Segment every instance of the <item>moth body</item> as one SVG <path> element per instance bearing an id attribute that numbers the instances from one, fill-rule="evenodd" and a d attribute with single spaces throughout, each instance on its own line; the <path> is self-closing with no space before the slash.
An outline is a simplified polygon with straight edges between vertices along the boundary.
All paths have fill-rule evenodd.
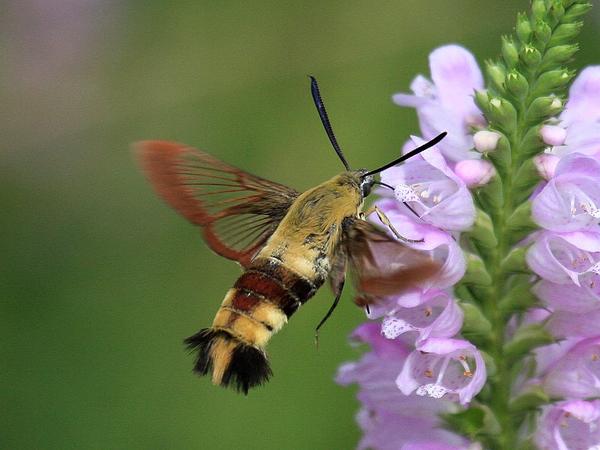
<path id="1" fill-rule="evenodd" d="M 249 388 L 266 380 L 271 373 L 265 353 L 265 348 L 272 335 L 279 331 L 297 309 L 312 297 L 327 279 L 341 239 L 345 219 L 357 217 L 363 201 L 360 189 L 360 175 L 356 172 L 345 172 L 300 195 L 292 204 L 275 231 L 225 296 L 210 329 L 203 330 L 188 339 L 188 344 L 200 352 L 195 370 L 203 375 L 212 371 L 213 384 L 228 385 L 233 383 L 240 390 L 246 392 Z"/>

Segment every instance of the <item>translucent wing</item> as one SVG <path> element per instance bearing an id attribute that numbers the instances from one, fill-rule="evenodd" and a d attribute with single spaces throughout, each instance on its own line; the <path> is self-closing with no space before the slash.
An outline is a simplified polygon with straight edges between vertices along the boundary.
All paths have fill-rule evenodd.
<path id="1" fill-rule="evenodd" d="M 193 223 L 202 227 L 204 237 L 209 247 L 218 254 L 247 266 L 275 229 L 298 194 L 294 189 L 254 176 L 221 161 L 206 153 L 178 143 L 161 141 L 145 141 L 137 144 L 142 165 L 158 194 L 172 207 Z"/>
<path id="2" fill-rule="evenodd" d="M 380 298 L 401 293 L 414 287 L 420 282 L 435 276 L 440 269 L 440 265 L 426 254 L 408 247 L 401 242 L 389 236 L 370 223 L 360 219 L 354 219 L 345 229 L 344 243 L 349 258 L 354 280 L 358 293 L 355 301 L 362 306 L 375 302 Z"/>

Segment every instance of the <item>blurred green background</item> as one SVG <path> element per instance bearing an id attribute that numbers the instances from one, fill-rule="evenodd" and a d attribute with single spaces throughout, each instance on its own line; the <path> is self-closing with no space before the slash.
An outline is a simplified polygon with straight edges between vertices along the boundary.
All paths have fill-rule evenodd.
<path id="1" fill-rule="evenodd" d="M 360 354 L 347 345 L 347 335 L 364 317 L 351 303 L 351 290 L 322 332 L 319 351 L 313 345 L 313 330 L 333 298 L 324 288 L 271 343 L 269 351 L 275 376 L 270 383 L 245 397 L 217 387 L 191 374 L 192 358 L 183 348 L 182 339 L 209 325 L 223 296 L 240 272 L 236 265 L 209 252 L 202 244 L 198 231 L 165 206 L 154 194 L 131 156 L 130 143 L 142 139 L 169 139 L 189 143 L 249 171 L 303 190 L 339 172 L 341 167 L 324 134 L 310 97 L 307 73 L 317 76 L 341 145 L 354 167 L 374 167 L 397 155 L 408 134 L 418 130 L 413 111 L 396 108 L 389 99 L 392 93 L 406 90 L 416 73 L 428 73 L 427 54 L 438 45 L 455 41 L 471 49 L 480 61 L 498 55 L 500 34 L 511 32 L 517 11 L 527 7 L 527 1 L 462 0 L 253 2 L 5 0 L 0 24 L 3 59 L 0 132 L 3 145 L 0 168 L 2 211 L 0 449 L 349 449 L 360 439 L 354 416 L 358 407 L 353 390 L 332 383 L 337 365 Z M 598 14 L 595 10 L 584 31 L 577 67 L 600 61 L 597 39 Z"/>

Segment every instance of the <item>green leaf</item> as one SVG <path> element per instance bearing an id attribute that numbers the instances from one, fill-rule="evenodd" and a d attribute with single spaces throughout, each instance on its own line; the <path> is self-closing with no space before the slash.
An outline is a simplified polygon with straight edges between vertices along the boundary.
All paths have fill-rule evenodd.
<path id="1" fill-rule="evenodd" d="M 496 436 L 500 430 L 500 426 L 497 419 L 492 411 L 486 405 L 472 405 L 467 409 L 459 412 L 441 415 L 442 420 L 445 422 L 446 427 L 462 435 L 475 440 L 484 437 Z"/>
<path id="2" fill-rule="evenodd" d="M 461 280 L 462 283 L 481 286 L 489 286 L 493 282 L 482 259 L 478 256 L 470 252 L 464 252 L 466 258 L 467 266 L 465 274 Z"/>
<path id="3" fill-rule="evenodd" d="M 472 229 L 465 233 L 466 238 L 470 240 L 476 249 L 477 249 L 484 260 L 490 256 L 496 248 L 498 244 L 494 231 L 492 222 L 489 216 L 483 211 L 477 208 L 475 221 Z"/>
<path id="4" fill-rule="evenodd" d="M 476 190 L 478 200 L 482 207 L 487 211 L 499 211 L 503 208 L 504 200 L 502 184 L 502 181 L 500 177 L 496 175 L 485 185 Z"/>
<path id="5" fill-rule="evenodd" d="M 518 242 L 524 238 L 529 234 L 538 228 L 531 215 L 531 209 L 532 205 L 530 201 L 525 201 L 514 210 L 507 220 L 507 231 L 509 234 L 509 242 L 512 244 Z"/>
<path id="6" fill-rule="evenodd" d="M 500 267 L 501 271 L 505 274 L 522 273 L 530 274 L 531 272 L 526 262 L 526 254 L 529 247 L 515 247 L 509 251 L 508 255 L 502 259 Z"/>
<path id="7" fill-rule="evenodd" d="M 503 350 L 504 358 L 507 364 L 511 364 L 528 354 L 532 350 L 538 347 L 551 344 L 555 342 L 554 337 L 545 329 L 543 324 L 536 323 L 527 326 L 523 326 L 516 331 L 512 339 L 504 345 Z"/>
<path id="8" fill-rule="evenodd" d="M 538 303 L 538 299 L 533 293 L 531 289 L 530 274 L 526 274 L 512 277 L 510 286 L 508 290 L 498 303 L 498 308 L 503 314 L 508 315 L 517 312 L 522 312 L 534 306 Z"/>
<path id="9" fill-rule="evenodd" d="M 521 164 L 513 178 L 512 189 L 514 194 L 513 201 L 514 204 L 520 204 L 529 198 L 540 178 L 534 163 L 532 159 L 527 159 Z"/>
<path id="10" fill-rule="evenodd" d="M 472 341 L 477 345 L 480 345 L 481 338 L 488 339 L 492 329 L 492 325 L 479 308 L 475 304 L 462 302 L 460 306 L 464 314 L 463 325 L 461 332 L 466 338 Z"/>
<path id="11" fill-rule="evenodd" d="M 496 150 L 486 153 L 486 155 L 494 165 L 500 177 L 505 177 L 510 169 L 512 158 L 511 152 L 511 148 L 508 138 L 499 131 L 493 130 L 501 135 L 501 136 L 497 143 Z"/>
<path id="12" fill-rule="evenodd" d="M 550 397 L 545 393 L 541 387 L 537 386 L 530 386 L 527 390 L 512 400 L 509 405 L 509 410 L 513 413 L 521 413 L 535 410 L 544 405 L 550 402 Z"/>

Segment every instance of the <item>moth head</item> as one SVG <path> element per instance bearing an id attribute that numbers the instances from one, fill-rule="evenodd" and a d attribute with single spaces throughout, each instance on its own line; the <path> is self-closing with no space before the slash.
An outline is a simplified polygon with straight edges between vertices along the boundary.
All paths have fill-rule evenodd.
<path id="1" fill-rule="evenodd" d="M 373 186 L 376 182 L 373 176 L 372 175 L 368 175 L 366 176 L 361 176 L 360 181 L 360 186 L 359 184 L 361 194 L 363 198 L 366 198 L 371 192 Z M 365 173 L 368 171 L 366 170 L 360 170 L 359 172 Z"/>

